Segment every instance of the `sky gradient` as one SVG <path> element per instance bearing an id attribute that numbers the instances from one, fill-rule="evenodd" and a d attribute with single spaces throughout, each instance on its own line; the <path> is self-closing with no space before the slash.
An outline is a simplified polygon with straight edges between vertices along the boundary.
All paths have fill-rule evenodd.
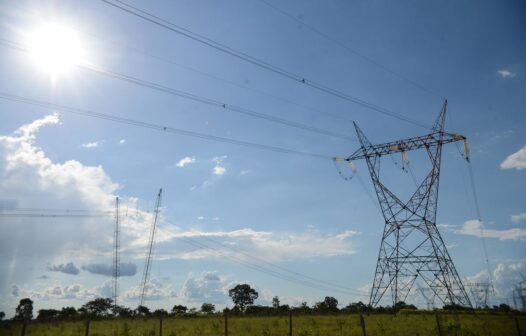
<path id="1" fill-rule="evenodd" d="M 261 293 L 257 303 L 268 305 L 275 294 L 288 304 L 313 303 L 334 295 L 342 306 L 359 300 L 366 301 L 375 269 L 383 223 L 365 163 L 357 163 L 357 178 L 343 181 L 331 160 L 269 151 L 168 133 L 0 99 L 0 212 L 21 208 L 111 211 L 116 195 L 121 198 L 122 251 L 121 304 L 136 308 L 153 207 L 158 189 L 163 188 L 162 208 L 147 303 L 148 307 L 170 309 L 175 303 L 196 307 L 207 301 L 222 307 L 231 304 L 225 292 L 236 283 L 247 282 Z M 446 97 L 449 105 L 445 129 L 467 136 L 471 147 L 472 166 L 495 290 L 494 302 L 511 302 L 511 289 L 526 273 L 526 211 L 525 66 L 526 5 L 520 1 L 397 1 L 200 1 L 127 2 L 187 29 L 269 63 L 427 125 L 434 122 Z M 76 31 L 91 65 L 258 112 L 354 138 L 354 120 L 374 144 L 427 133 L 426 129 L 325 93 L 263 69 L 128 14 L 100 1 L 2 1 L 0 38 L 24 44 L 26 34 L 45 22 L 58 22 Z M 358 148 L 358 142 L 288 126 L 157 91 L 77 68 L 51 79 L 28 54 L 0 45 L 0 92 L 211 135 L 329 156 L 347 156 Z M 81 305 L 94 297 L 111 295 L 112 225 L 111 215 L 98 218 L 0 218 L 0 310 L 11 316 L 20 298 L 33 297 L 37 309 Z M 487 271 L 467 165 L 454 145 L 446 145 L 443 154 L 437 222 L 460 276 L 468 282 L 485 281 Z M 400 169 L 401 157 L 386 158 L 382 177 L 396 193 L 406 198 L 416 189 L 412 177 Z M 430 167 L 422 154 L 408 154 L 416 179 L 422 179 Z M 291 278 L 282 268 L 318 279 L 314 288 Z M 411 299 L 422 305 L 416 293 Z"/>

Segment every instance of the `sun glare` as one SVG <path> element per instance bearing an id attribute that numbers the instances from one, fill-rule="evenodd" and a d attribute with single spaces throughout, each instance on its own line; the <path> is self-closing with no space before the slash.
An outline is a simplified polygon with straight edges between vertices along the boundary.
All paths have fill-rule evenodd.
<path id="1" fill-rule="evenodd" d="M 56 23 L 50 23 L 41 26 L 34 31 L 28 38 L 28 45 L 31 53 L 36 62 L 40 67 L 54 76 L 64 73 L 71 69 L 75 65 L 83 63 L 84 59 L 84 55 L 81 43 L 77 35 L 74 31 L 66 27 Z"/>

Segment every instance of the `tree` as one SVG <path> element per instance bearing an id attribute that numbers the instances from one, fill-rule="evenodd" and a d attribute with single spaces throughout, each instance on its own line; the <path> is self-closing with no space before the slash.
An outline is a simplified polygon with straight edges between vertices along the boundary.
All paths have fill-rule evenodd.
<path id="1" fill-rule="evenodd" d="M 172 309 L 172 313 L 174 313 L 176 315 L 181 315 L 185 314 L 188 309 L 186 306 L 180 305 L 174 305 L 174 307 Z"/>
<path id="2" fill-rule="evenodd" d="M 164 316 L 162 317 L 167 316 L 168 316 L 168 312 L 164 309 L 156 309 L 153 313 L 154 316 L 159 317 Z"/>
<path id="3" fill-rule="evenodd" d="M 274 296 L 272 300 L 272 304 L 273 308 L 278 309 L 279 309 L 280 305 L 279 297 L 278 296 Z"/>
<path id="4" fill-rule="evenodd" d="M 215 309 L 215 306 L 213 304 L 207 303 L 203 303 L 201 307 L 201 312 L 205 314 L 210 314 L 214 313 Z"/>
<path id="5" fill-rule="evenodd" d="M 33 302 L 32 300 L 28 298 L 24 298 L 19 301 L 19 305 L 17 306 L 15 315 L 14 319 L 17 320 L 31 320 L 33 317 Z"/>
<path id="6" fill-rule="evenodd" d="M 60 312 L 59 310 L 53 309 L 41 309 L 38 311 L 37 320 L 50 320 L 58 317 Z"/>
<path id="7" fill-rule="evenodd" d="M 108 298 L 98 298 L 88 302 L 82 306 L 79 310 L 85 314 L 94 317 L 105 317 L 109 316 L 111 311 L 113 307 L 113 303 L 112 299 Z"/>
<path id="8" fill-rule="evenodd" d="M 331 311 L 338 310 L 337 305 L 338 307 L 338 301 L 336 298 L 332 297 L 325 297 L 324 302 L 327 308 Z"/>
<path id="9" fill-rule="evenodd" d="M 144 316 L 149 316 L 150 314 L 150 312 L 149 308 L 145 307 L 146 306 L 139 305 L 136 310 L 137 314 L 137 315 Z"/>
<path id="10" fill-rule="evenodd" d="M 258 298 L 258 294 L 256 290 L 252 288 L 247 284 L 238 284 L 233 288 L 229 290 L 229 295 L 232 299 L 233 302 L 243 313 L 248 305 L 252 305 L 257 298 Z"/>
<path id="11" fill-rule="evenodd" d="M 75 318 L 78 314 L 77 310 L 73 307 L 63 307 L 59 313 L 59 317 L 62 319 L 71 319 Z"/>
<path id="12" fill-rule="evenodd" d="M 0 311 L 0 321 L 2 321 L 5 317 L 5 313 L 2 311 Z"/>
<path id="13" fill-rule="evenodd" d="M 322 313 L 327 313 L 331 312 L 338 311 L 337 304 L 338 306 L 338 300 L 333 297 L 325 297 L 324 301 L 318 302 L 315 304 L 314 309 Z"/>

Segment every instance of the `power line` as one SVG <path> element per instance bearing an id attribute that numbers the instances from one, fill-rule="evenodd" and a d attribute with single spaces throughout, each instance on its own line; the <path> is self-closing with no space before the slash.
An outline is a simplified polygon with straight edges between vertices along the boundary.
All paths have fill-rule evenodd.
<path id="1" fill-rule="evenodd" d="M 187 130 L 128 118 L 76 108 L 44 101 L 9 94 L 0 91 L 0 99 L 2 99 L 14 102 L 27 104 L 40 107 L 47 109 L 53 109 L 64 112 L 94 118 L 116 122 L 133 126 L 145 128 L 163 132 L 186 136 L 207 140 L 231 144 L 279 153 L 305 156 L 313 158 L 328 160 L 332 158 L 331 156 L 320 154 L 306 152 L 290 149 L 251 142 L 218 136 L 197 132 Z"/>
<path id="2" fill-rule="evenodd" d="M 350 118 L 345 117 L 338 114 L 320 110 L 311 106 L 308 106 L 287 98 L 282 97 L 269 92 L 246 85 L 241 84 L 234 81 L 226 79 L 217 75 L 174 61 L 173 59 L 161 56 L 155 54 L 128 44 L 123 43 L 112 40 L 102 38 L 92 34 L 88 34 L 89 36 L 122 49 L 123 48 L 156 60 L 193 72 L 198 74 L 242 89 L 251 91 L 261 95 L 269 97 L 298 107 L 307 110 L 309 110 L 325 117 L 329 117 L 335 119 L 350 122 L 354 121 Z"/>
<path id="3" fill-rule="evenodd" d="M 195 101 L 201 103 L 218 108 L 261 119 L 287 126 L 296 128 L 328 136 L 335 137 L 351 141 L 357 141 L 356 138 L 312 126 L 262 113 L 256 111 L 231 104 L 227 104 L 223 102 L 210 98 L 175 89 L 159 84 L 116 72 L 104 69 L 95 65 L 79 64 L 77 67 L 84 70 L 88 70 L 97 74 L 116 79 L 165 93 Z M 29 52 L 27 48 L 15 42 L 6 39 L 0 38 L 0 44 L 18 51 Z"/>
<path id="4" fill-rule="evenodd" d="M 320 290 L 329 290 L 342 293 L 348 295 L 365 295 L 361 293 L 360 294 L 352 293 L 347 290 L 343 290 L 331 287 L 314 282 L 287 275 L 267 268 L 245 260 L 230 256 L 213 247 L 196 241 L 188 237 L 175 237 L 178 239 L 189 244 L 205 249 L 211 250 L 219 254 L 223 257 L 237 264 L 240 264 L 257 271 L 274 277 L 294 283 L 313 288 Z"/>
<path id="5" fill-rule="evenodd" d="M 354 55 L 355 55 L 378 67 L 396 77 L 405 81 L 413 86 L 422 90 L 432 95 L 440 98 L 445 99 L 442 95 L 439 94 L 417 82 L 397 72 L 378 62 L 372 58 L 365 55 L 350 47 L 336 39 L 330 35 L 305 22 L 286 11 L 275 5 L 266 0 L 257 0 L 262 3 L 303 26 L 322 37 L 335 44 Z"/>
<path id="6" fill-rule="evenodd" d="M 119 0 L 114 0 L 115 3 L 108 0 L 100 0 L 103 2 L 116 8 L 159 26 L 225 53 L 247 62 L 264 69 L 270 71 L 299 83 L 305 84 L 307 86 L 347 101 L 389 116 L 427 129 L 432 127 L 398 113 L 356 97 L 351 96 L 343 92 L 312 80 L 306 78 L 302 76 L 254 57 L 184 28 L 164 19 Z"/>
<path id="7" fill-rule="evenodd" d="M 215 240 L 205 236 L 203 238 L 225 248 L 229 249 L 235 252 L 240 253 L 252 259 L 258 260 L 265 264 L 278 269 L 282 271 L 296 275 L 314 281 L 326 284 L 327 285 L 345 290 L 353 291 L 354 289 L 339 285 L 335 284 L 319 279 L 291 270 L 276 264 L 263 259 L 257 256 L 249 254 L 239 249 L 237 249 L 232 246 L 227 245 Z"/>

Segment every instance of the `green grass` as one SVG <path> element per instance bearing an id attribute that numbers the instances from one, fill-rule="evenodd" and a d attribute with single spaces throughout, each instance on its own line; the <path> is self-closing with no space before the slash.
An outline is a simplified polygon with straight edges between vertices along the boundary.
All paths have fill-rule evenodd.
<path id="1" fill-rule="evenodd" d="M 510 315 L 498 314 L 441 314 L 442 335 L 493 335 L 498 336 L 517 335 L 514 318 Z M 381 335 L 436 335 L 436 325 L 435 316 L 431 314 L 408 314 L 390 315 L 385 314 L 364 316 L 368 336 Z M 293 316 L 293 336 L 329 336 L 362 335 L 359 315 L 349 315 L 323 316 Z M 215 336 L 224 335 L 224 318 L 220 316 L 181 318 L 168 317 L 163 319 L 163 336 Z M 288 317 L 229 317 L 229 336 L 284 336 L 288 335 L 289 322 Z M 90 336 L 159 336 L 159 319 L 150 319 L 141 319 L 93 321 L 90 324 Z M 53 336 L 85 336 L 85 322 L 57 322 L 39 323 L 33 322 L 27 326 L 26 335 Z M 17 324 L 0 327 L 0 336 L 20 336 L 21 326 Z M 523 315 L 518 317 L 522 332 L 526 335 L 526 317 Z"/>

